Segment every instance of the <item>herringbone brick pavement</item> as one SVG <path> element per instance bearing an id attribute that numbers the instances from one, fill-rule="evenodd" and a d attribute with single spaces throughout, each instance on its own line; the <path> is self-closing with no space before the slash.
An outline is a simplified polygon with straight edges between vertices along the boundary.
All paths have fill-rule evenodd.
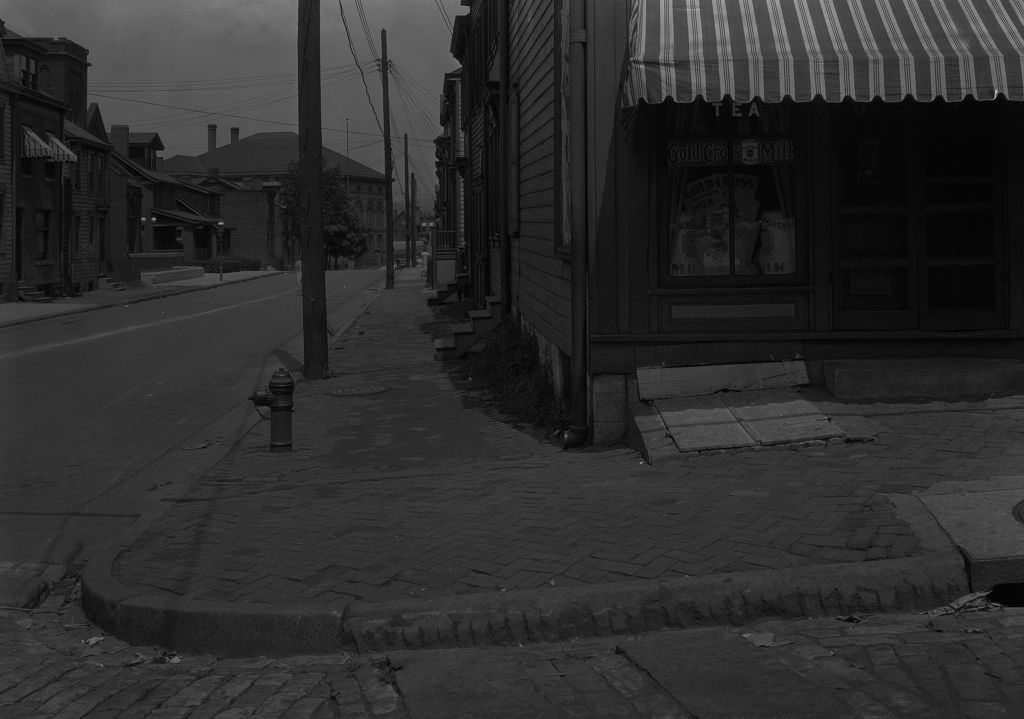
<path id="1" fill-rule="evenodd" d="M 624 447 L 567 452 L 501 421 L 433 358 L 431 337 L 443 321 L 421 298 L 422 279 L 407 271 L 399 275 L 395 290 L 385 290 L 332 351 L 330 380 L 298 385 L 294 418 L 296 452 L 268 454 L 266 424 L 261 425 L 154 524 L 115 562 L 114 575 L 125 584 L 160 589 L 193 599 L 269 603 L 395 599 L 653 579 L 912 556 L 918 549 L 918 540 L 882 495 L 923 490 L 939 482 L 977 480 L 1024 473 L 1024 400 L 864 407 L 881 429 L 875 442 L 790 446 L 690 455 L 654 467 L 642 463 L 638 454 Z"/>

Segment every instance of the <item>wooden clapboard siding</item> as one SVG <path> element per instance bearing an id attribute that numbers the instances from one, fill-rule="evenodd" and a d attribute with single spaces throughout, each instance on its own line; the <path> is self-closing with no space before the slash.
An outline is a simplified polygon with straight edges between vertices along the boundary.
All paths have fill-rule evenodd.
<path id="1" fill-rule="evenodd" d="M 570 348 L 570 268 L 565 255 L 556 249 L 560 238 L 559 137 L 559 90 L 556 79 L 559 73 L 558 3 L 551 0 L 516 0 L 510 6 L 510 82 L 516 86 L 518 97 L 518 129 L 519 146 L 511 151 L 518 153 L 519 171 L 518 201 L 519 219 L 519 236 L 513 245 L 510 277 L 514 307 L 534 329 L 563 352 L 568 353 Z"/>

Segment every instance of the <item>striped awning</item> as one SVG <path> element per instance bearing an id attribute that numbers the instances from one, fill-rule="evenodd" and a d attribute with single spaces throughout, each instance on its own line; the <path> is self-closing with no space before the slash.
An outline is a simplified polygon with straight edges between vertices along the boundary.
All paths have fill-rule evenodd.
<path id="1" fill-rule="evenodd" d="M 78 163 L 77 155 L 58 138 L 49 133 L 50 146 L 52 151 L 51 157 L 55 162 L 64 163 Z"/>
<path id="2" fill-rule="evenodd" d="M 630 0 L 629 65 L 624 90 L 624 106 L 665 101 L 690 102 L 699 97 L 714 102 L 728 96 L 741 103 L 757 98 L 771 103 L 787 97 L 802 103 L 820 96 L 828 102 L 907 99 L 959 101 L 970 95 L 981 101 L 1001 97 L 1024 102 L 1024 0 Z"/>
<path id="3" fill-rule="evenodd" d="M 22 149 L 21 156 L 24 158 L 53 160 L 53 151 L 49 144 L 27 126 L 22 126 Z"/>

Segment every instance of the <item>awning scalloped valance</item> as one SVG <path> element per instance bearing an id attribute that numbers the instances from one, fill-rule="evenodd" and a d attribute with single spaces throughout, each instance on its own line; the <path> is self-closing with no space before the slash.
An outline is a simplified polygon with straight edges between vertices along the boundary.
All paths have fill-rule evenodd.
<path id="1" fill-rule="evenodd" d="M 716 102 L 727 96 L 737 102 L 794 100 L 802 103 L 820 97 L 829 102 L 914 99 L 960 101 L 969 96 L 982 101 L 1001 97 L 1024 102 L 1024 2 L 1020 0 L 630 0 L 629 61 L 623 101 L 625 107 L 667 101 L 690 102 L 698 98 Z"/>

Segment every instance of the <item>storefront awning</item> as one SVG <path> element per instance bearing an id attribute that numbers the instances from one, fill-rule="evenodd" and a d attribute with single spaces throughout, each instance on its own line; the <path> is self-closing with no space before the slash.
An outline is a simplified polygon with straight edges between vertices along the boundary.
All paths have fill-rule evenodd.
<path id="1" fill-rule="evenodd" d="M 22 151 L 21 156 L 24 158 L 53 160 L 53 151 L 49 144 L 27 126 L 23 126 Z"/>
<path id="2" fill-rule="evenodd" d="M 737 102 L 748 102 L 756 97 L 771 103 L 788 97 L 796 101 L 810 101 L 820 96 L 828 102 L 907 99 L 960 101 L 969 95 L 981 101 L 1001 97 L 1024 102 L 1024 3 L 1020 0 L 631 0 L 629 36 L 629 63 L 623 102 L 628 108 L 642 102 L 659 103 L 669 98 L 686 103 L 699 98 L 717 102 L 727 95 Z"/>
<path id="3" fill-rule="evenodd" d="M 61 163 L 77 163 L 77 155 L 59 139 L 50 133 L 49 135 L 51 151 L 51 156 L 54 161 Z"/>

